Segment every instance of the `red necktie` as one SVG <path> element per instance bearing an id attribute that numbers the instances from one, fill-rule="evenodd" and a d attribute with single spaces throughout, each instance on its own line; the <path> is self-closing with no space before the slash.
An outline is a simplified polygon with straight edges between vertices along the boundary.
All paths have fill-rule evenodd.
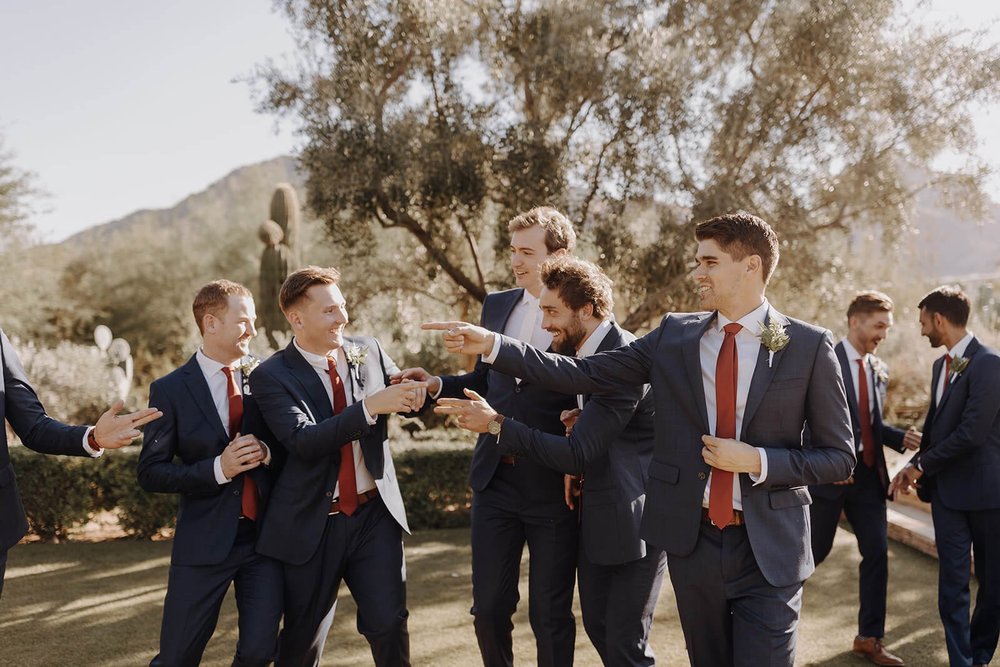
<path id="1" fill-rule="evenodd" d="M 231 438 L 240 432 L 243 413 L 243 396 L 236 384 L 232 368 L 226 366 L 222 369 L 227 378 L 228 407 L 229 411 L 229 434 Z M 241 503 L 241 511 L 243 516 L 252 520 L 256 520 L 257 516 L 258 501 L 256 484 L 249 474 L 244 473 Z"/>
<path id="2" fill-rule="evenodd" d="M 352 515 L 358 506 L 357 484 L 352 441 L 341 446 L 341 462 L 338 476 L 340 509 L 347 516 Z M 347 406 L 346 395 L 343 383 L 336 369 L 336 359 L 327 356 L 329 373 L 333 390 L 333 407 L 334 415 L 340 414 Z"/>
<path id="3" fill-rule="evenodd" d="M 725 336 L 717 361 L 716 374 L 716 397 L 717 415 L 715 436 L 719 438 L 736 438 L 736 397 L 738 382 L 738 360 L 735 336 L 743 327 L 737 323 L 731 323 L 724 326 Z M 733 507 L 733 472 L 712 468 L 708 513 L 711 520 L 717 527 L 723 528 L 731 522 L 734 516 Z"/>
<path id="4" fill-rule="evenodd" d="M 871 411 L 869 405 L 869 395 L 866 366 L 863 359 L 856 359 L 859 366 L 858 412 L 860 421 L 862 445 L 862 458 L 864 465 L 871 467 L 875 466 L 876 448 L 871 421 Z"/>

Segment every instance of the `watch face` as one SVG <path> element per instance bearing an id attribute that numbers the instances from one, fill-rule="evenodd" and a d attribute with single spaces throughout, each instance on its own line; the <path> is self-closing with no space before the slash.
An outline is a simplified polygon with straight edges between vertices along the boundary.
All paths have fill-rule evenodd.
<path id="1" fill-rule="evenodd" d="M 493 435 L 498 435 L 501 429 L 501 425 L 497 422 L 492 419 L 488 424 L 488 432 Z"/>

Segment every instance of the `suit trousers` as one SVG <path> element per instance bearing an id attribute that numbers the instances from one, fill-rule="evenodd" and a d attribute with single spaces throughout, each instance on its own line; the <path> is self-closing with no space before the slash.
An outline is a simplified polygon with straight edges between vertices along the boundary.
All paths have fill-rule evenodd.
<path id="1" fill-rule="evenodd" d="M 489 486 L 473 496 L 471 537 L 474 627 L 485 667 L 509 667 L 513 665 L 512 618 L 519 600 L 518 588 L 520 564 L 524 545 L 529 547 L 529 621 L 536 640 L 537 667 L 569 667 L 573 664 L 575 644 L 575 619 L 572 610 L 579 527 L 577 515 L 561 503 L 536 504 L 526 500 L 530 495 L 523 489 L 515 466 L 500 464 Z"/>
<path id="2" fill-rule="evenodd" d="M 5 573 L 7 561 L 8 549 L 0 549 L 0 599 L 2 599 L 2 594 L 3 590 Z"/>
<path id="3" fill-rule="evenodd" d="M 282 608 L 282 578 L 280 562 L 254 552 L 255 532 L 253 523 L 243 520 L 231 552 L 221 564 L 196 566 L 170 565 L 160 636 L 160 652 L 150 663 L 151 667 L 185 667 L 198 665 L 217 624 L 220 609 L 230 584 L 234 584 L 238 614 L 239 637 L 232 665 L 266 665 L 275 659 L 278 631 Z"/>
<path id="4" fill-rule="evenodd" d="M 644 667 L 655 665 L 655 657 L 648 641 L 656 605 L 667 565 L 665 552 L 650 547 L 643 558 L 621 564 L 603 565 L 591 562 L 581 547 L 578 562 L 578 582 L 584 627 L 603 664 L 610 667 Z"/>
<path id="5" fill-rule="evenodd" d="M 934 496 L 931 505 L 935 536 L 939 557 L 939 612 L 944 626 L 946 642 L 951 667 L 965 667 L 977 664 L 987 664 L 992 660 L 1000 634 L 1000 509 L 965 511 L 948 509 Z M 970 624 L 970 546 L 974 559 L 976 576 L 979 586 Z"/>
<path id="6" fill-rule="evenodd" d="M 773 586 L 764 578 L 753 554 L 745 526 L 731 526 L 721 530 L 703 520 L 694 550 L 687 556 L 668 555 L 668 566 L 690 662 L 693 667 L 748 667 L 793 665 L 802 595 L 802 583 L 781 587 Z"/>
<path id="7" fill-rule="evenodd" d="M 369 643 L 377 667 L 406 667 L 410 666 L 405 583 L 405 570 L 401 528 L 379 497 L 358 507 L 351 517 L 342 513 L 329 516 L 316 553 L 303 565 L 284 564 L 285 590 L 285 619 L 280 642 L 277 667 L 299 667 L 319 665 L 326 639 L 333 622 L 340 584 L 344 580 L 357 606 L 357 628 Z"/>
<path id="8" fill-rule="evenodd" d="M 859 598 L 858 635 L 882 638 L 885 632 L 888 578 L 888 552 L 886 500 L 877 469 L 859 462 L 854 471 L 854 484 L 840 486 L 826 485 L 813 494 L 813 503 L 810 507 L 813 555 L 817 566 L 827 557 L 832 547 L 842 510 L 853 529 L 862 558 L 859 568 Z"/>

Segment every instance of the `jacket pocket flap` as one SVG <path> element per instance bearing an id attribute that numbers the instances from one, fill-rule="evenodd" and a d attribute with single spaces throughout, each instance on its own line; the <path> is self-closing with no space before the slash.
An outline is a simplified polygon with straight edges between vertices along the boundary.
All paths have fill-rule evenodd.
<path id="1" fill-rule="evenodd" d="M 660 462 L 655 460 L 650 460 L 649 469 L 649 476 L 666 482 L 672 484 L 676 484 L 679 478 L 679 468 L 675 466 Z"/>
<path id="2" fill-rule="evenodd" d="M 771 509 L 782 509 L 800 506 L 810 505 L 812 501 L 811 495 L 805 486 L 800 486 L 784 489 L 778 489 L 769 491 L 769 502 Z"/>

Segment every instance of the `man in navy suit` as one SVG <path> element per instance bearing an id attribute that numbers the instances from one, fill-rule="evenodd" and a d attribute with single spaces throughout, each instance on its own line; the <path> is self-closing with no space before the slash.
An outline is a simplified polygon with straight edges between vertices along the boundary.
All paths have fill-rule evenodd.
<path id="1" fill-rule="evenodd" d="M 939 605 L 951 667 L 989 664 L 994 654 L 1000 633 L 1000 451 L 1000 353 L 982 343 L 966 328 L 971 308 L 968 297 L 956 287 L 938 287 L 919 302 L 921 331 L 933 347 L 945 346 L 947 353 L 933 363 L 931 399 L 918 454 L 895 476 L 889 491 L 907 493 L 916 485 L 919 497 L 931 505 L 939 563 Z M 974 558 L 975 573 L 980 585 L 970 623 L 970 551 Z"/>
<path id="2" fill-rule="evenodd" d="M 49 417 L 31 385 L 23 367 L 6 334 L 0 331 L 0 425 L 6 420 L 25 446 L 42 453 L 56 455 L 100 457 L 105 449 L 116 449 L 130 444 L 139 434 L 137 428 L 160 417 L 161 413 L 153 408 L 129 414 L 117 415 L 125 405 L 121 400 L 117 402 L 99 418 L 95 426 L 69 426 Z M 5 427 L 0 429 L 0 595 L 2 595 L 8 550 L 26 534 L 28 526 L 18 491 L 9 453 Z"/>
<path id="3" fill-rule="evenodd" d="M 564 414 L 567 436 L 552 435 L 499 413 L 473 391 L 468 392 L 472 400 L 441 398 L 435 412 L 458 415 L 463 427 L 479 434 L 497 430 L 497 445 L 501 452 L 517 457 L 524 457 L 570 476 L 583 477 L 580 486 L 581 539 L 577 562 L 579 590 L 585 630 L 605 665 L 638 667 L 655 664 L 649 634 L 666 564 L 664 551 L 648 547 L 639 535 L 648 466 L 653 452 L 653 401 L 648 385 L 620 388 L 611 394 L 577 396 L 579 408 Z M 612 282 L 595 265 L 578 259 L 561 258 L 548 261 L 541 268 L 542 291 L 540 297 L 543 328 L 552 334 L 552 349 L 558 353 L 582 357 L 626 345 L 636 338 L 613 322 Z M 571 486 L 567 486 L 566 503 L 573 509 Z"/>
<path id="4" fill-rule="evenodd" d="M 853 529 L 862 558 L 859 568 L 859 597 L 858 632 L 853 642 L 852 651 L 877 665 L 904 665 L 903 661 L 886 650 L 882 641 L 884 637 L 888 580 L 888 549 L 886 503 L 889 480 L 882 446 L 888 446 L 900 452 L 919 447 L 920 433 L 914 430 L 907 432 L 884 423 L 882 419 L 888 376 L 887 366 L 874 353 L 893 325 L 893 302 L 886 294 L 867 290 L 856 295 L 847 309 L 848 334 L 834 347 L 845 383 L 858 461 L 852 477 L 830 484 L 810 486 L 814 502 L 810 507 L 813 554 L 817 565 L 824 561 L 831 549 L 841 513 L 845 513 Z"/>
<path id="5" fill-rule="evenodd" d="M 425 384 L 414 382 L 388 386 L 388 377 L 399 370 L 374 337 L 346 337 L 343 332 L 349 319 L 337 269 L 310 266 L 288 275 L 279 294 L 280 306 L 295 333 L 291 343 L 259 366 L 251 377 L 252 390 L 262 413 L 277 442 L 287 453 L 287 460 L 276 484 L 257 547 L 258 551 L 282 562 L 285 582 L 285 617 L 277 663 L 280 667 L 319 665 L 326 639 L 334 618 L 340 583 L 345 581 L 357 605 L 357 626 L 370 645 L 375 664 L 381 667 L 407 667 L 410 663 L 402 534 L 408 530 L 403 503 L 389 447 L 386 416 L 419 408 L 425 400 Z"/>
<path id="6" fill-rule="evenodd" d="M 579 520 L 563 503 L 563 474 L 539 463 L 501 452 L 495 445 L 495 437 L 485 432 L 476 441 L 470 475 L 473 497 L 471 538 L 474 627 L 485 667 L 509 667 L 513 665 L 512 618 L 519 600 L 518 585 L 521 556 L 526 543 L 529 550 L 529 619 L 536 641 L 538 667 L 571 667 L 575 645 L 575 620 L 572 611 Z M 482 306 L 481 325 L 489 330 L 501 332 L 545 350 L 552 336 L 542 328 L 538 297 L 542 288 L 539 267 L 545 260 L 569 254 L 575 246 L 575 232 L 567 218 L 552 207 L 538 207 L 515 217 L 507 224 L 511 234 L 511 265 L 517 288 L 488 294 Z M 408 369 L 396 377 L 427 381 L 431 397 L 466 398 L 466 389 L 481 395 L 498 411 L 546 433 L 562 436 L 565 430 L 559 415 L 576 407 L 575 391 L 559 394 L 528 380 L 495 372 L 480 361 L 472 372 L 458 376 L 432 377 L 424 369 Z"/>
<path id="7" fill-rule="evenodd" d="M 255 552 L 255 541 L 271 487 L 270 469 L 275 457 L 265 443 L 274 439 L 268 435 L 252 397 L 245 390 L 251 366 L 238 363 L 248 355 L 250 341 L 256 334 L 254 300 L 245 286 L 224 279 L 205 284 L 194 298 L 193 313 L 204 342 L 186 364 L 151 384 L 149 404 L 162 411 L 165 417 L 147 429 L 138 464 L 138 482 L 148 492 L 180 494 L 180 501 L 160 633 L 160 649 L 150 665 L 179 667 L 198 664 L 216 626 L 220 608 L 231 583 L 235 585 L 240 633 L 232 665 L 265 665 L 274 660 L 282 605 L 282 584 L 280 563 Z"/>
<path id="8" fill-rule="evenodd" d="M 694 666 L 793 665 L 803 581 L 815 570 L 810 545 L 808 485 L 847 479 L 856 461 L 845 391 L 829 332 L 781 314 L 763 296 L 778 259 L 778 237 L 765 221 L 740 211 L 697 224 L 694 278 L 705 313 L 668 314 L 655 330 L 626 346 L 580 359 L 545 353 L 505 336 L 461 322 L 426 323 L 423 328 L 446 331 L 445 344 L 451 352 L 480 354 L 497 369 L 563 392 L 596 393 L 649 383 L 654 396 L 656 441 L 647 484 L 640 536 L 650 545 L 665 549 L 689 657 Z M 808 421 L 812 436 L 805 442 L 801 436 Z"/>

